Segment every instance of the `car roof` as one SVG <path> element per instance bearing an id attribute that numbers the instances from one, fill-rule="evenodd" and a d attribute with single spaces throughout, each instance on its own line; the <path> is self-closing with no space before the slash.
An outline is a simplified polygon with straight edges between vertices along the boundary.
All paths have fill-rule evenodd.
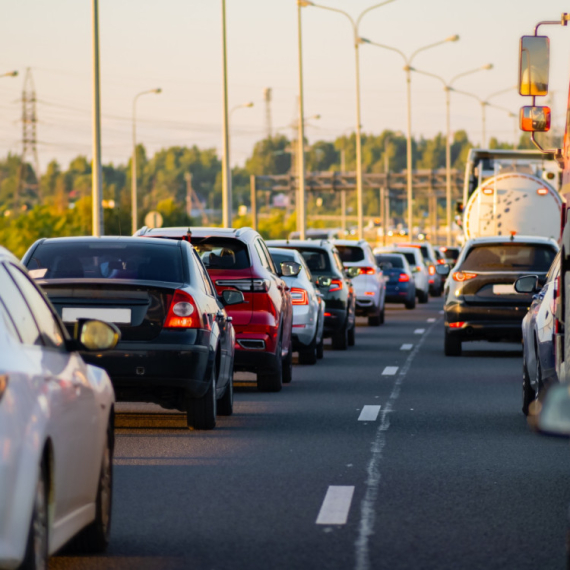
<path id="1" fill-rule="evenodd" d="M 110 242 L 115 242 L 119 241 L 127 243 L 141 243 L 139 237 L 125 236 L 103 236 L 99 237 L 91 236 L 71 236 L 69 237 L 45 238 L 40 240 L 36 243 L 46 244 L 59 243 L 92 243 L 97 241 L 101 243 Z M 153 243 L 160 243 L 167 247 L 178 247 L 178 242 L 170 240 L 165 240 L 161 241 L 157 240 L 153 240 Z"/>
<path id="2" fill-rule="evenodd" d="M 334 245 L 331 241 L 324 239 L 318 240 L 266 240 L 266 244 L 270 247 L 292 247 L 294 248 L 299 247 L 320 248 L 330 250 L 336 249 Z"/>
<path id="3" fill-rule="evenodd" d="M 190 226 L 159 228 L 148 228 L 145 226 L 136 232 L 135 236 L 142 237 L 155 237 L 182 238 L 190 233 L 193 236 L 202 238 L 211 236 L 218 237 L 233 237 L 242 239 L 246 236 L 250 235 L 252 237 L 259 234 L 250 227 L 234 228 L 208 227 L 196 227 Z"/>
<path id="4" fill-rule="evenodd" d="M 369 243 L 365 240 L 354 240 L 338 239 L 334 239 L 333 242 L 335 245 L 348 246 L 359 247 L 363 247 Z"/>
<path id="5" fill-rule="evenodd" d="M 401 247 L 395 246 L 393 247 L 387 246 L 375 249 L 373 253 L 417 253 L 417 255 L 421 256 L 421 252 L 419 248 L 413 247 Z"/>
<path id="6" fill-rule="evenodd" d="M 554 240 L 555 239 L 537 236 L 522 236 L 516 235 L 514 236 L 492 236 L 473 238 L 467 242 L 465 247 L 482 244 L 490 244 L 499 243 L 504 244 L 505 242 L 514 243 L 542 244 L 555 246 L 558 250 L 558 243 Z"/>

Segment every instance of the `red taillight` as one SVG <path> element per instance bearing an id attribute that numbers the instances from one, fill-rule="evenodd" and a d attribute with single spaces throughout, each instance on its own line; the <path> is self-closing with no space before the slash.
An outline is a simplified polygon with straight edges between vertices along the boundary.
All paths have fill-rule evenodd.
<path id="1" fill-rule="evenodd" d="M 435 275 L 436 272 L 435 267 L 434 265 L 430 265 L 428 268 L 429 275 Z"/>
<path id="2" fill-rule="evenodd" d="M 443 265 L 446 263 L 446 260 L 444 259 L 439 259 L 438 258 L 437 263 Z"/>
<path id="3" fill-rule="evenodd" d="M 452 328 L 460 328 L 464 326 L 465 324 L 465 322 L 451 322 L 453 323 L 449 323 L 449 327 Z"/>
<path id="4" fill-rule="evenodd" d="M 307 291 L 301 288 L 297 288 L 293 287 L 291 289 L 292 305 L 308 305 L 309 303 Z"/>
<path id="5" fill-rule="evenodd" d="M 363 275 L 373 275 L 376 273 L 374 268 L 372 267 L 361 267 L 360 270 L 360 274 Z"/>
<path id="6" fill-rule="evenodd" d="M 338 279 L 332 279 L 331 282 L 330 289 L 329 287 L 329 292 L 339 291 L 343 289 L 343 284 L 342 280 Z"/>
<path id="7" fill-rule="evenodd" d="M 410 276 L 404 273 L 400 273 L 398 281 L 401 282 L 409 282 L 410 280 Z"/>
<path id="8" fill-rule="evenodd" d="M 181 290 L 176 290 L 172 299 L 167 316 L 164 323 L 164 328 L 175 328 L 180 329 L 201 328 L 201 318 L 194 300 L 189 294 Z"/>
<path id="9" fill-rule="evenodd" d="M 327 312 L 325 312 L 324 315 L 326 317 L 331 317 L 332 315 L 331 313 Z"/>
<path id="10" fill-rule="evenodd" d="M 459 271 L 454 273 L 453 274 L 453 280 L 457 282 L 463 282 L 474 278 L 477 277 L 477 273 L 463 272 Z"/>

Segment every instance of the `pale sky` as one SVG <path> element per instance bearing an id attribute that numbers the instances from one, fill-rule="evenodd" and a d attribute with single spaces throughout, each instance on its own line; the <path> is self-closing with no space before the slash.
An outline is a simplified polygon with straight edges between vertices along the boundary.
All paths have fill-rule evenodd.
<path id="1" fill-rule="evenodd" d="M 221 0 L 99 0 L 103 129 L 102 140 L 104 162 L 125 163 L 131 151 L 132 98 L 141 91 L 161 86 L 163 94 L 140 97 L 138 105 L 138 138 L 150 153 L 173 144 L 221 148 Z M 65 166 L 77 154 L 91 155 L 91 0 L 20 0 L 3 2 L 0 24 L 0 74 L 17 68 L 19 78 L 0 77 L 0 156 L 21 151 L 21 94 L 26 67 L 32 68 L 37 97 L 39 155 L 42 169 L 55 157 Z M 457 33 L 461 39 L 419 54 L 412 65 L 449 79 L 455 75 L 492 62 L 495 68 L 457 81 L 456 87 L 483 97 L 517 84 L 518 38 L 523 34 L 532 34 L 538 20 L 557 20 L 569 3 L 565 0 L 397 0 L 364 16 L 359 35 L 409 53 Z M 265 135 L 264 87 L 273 89 L 272 126 L 291 137 L 289 125 L 296 117 L 297 75 L 297 10 L 295 0 L 227 0 L 227 11 L 230 108 L 253 100 L 255 107 L 237 110 L 232 118 L 232 164 L 242 164 L 256 142 Z M 321 114 L 321 120 L 311 121 L 306 133 L 311 142 L 321 139 L 330 140 L 355 130 L 354 52 L 349 21 L 341 15 L 313 7 L 303 8 L 305 115 Z M 394 53 L 365 44 L 361 49 L 362 107 L 363 132 L 378 134 L 385 129 L 406 130 L 405 81 L 402 58 Z M 413 117 L 413 135 L 431 137 L 445 128 L 444 92 L 438 81 L 415 74 L 412 81 Z M 551 37 L 551 88 L 554 124 L 562 127 L 570 70 L 570 27 L 551 26 L 541 29 Z M 466 129 L 474 142 L 481 142 L 481 108 L 476 100 L 455 94 L 452 99 L 452 130 Z M 515 136 L 514 120 L 503 111 L 487 109 L 487 135 L 511 142 Z M 348 11 L 354 18 L 375 0 L 322 0 L 323 4 Z M 513 91 L 491 101 L 518 114 L 519 106 L 531 103 Z"/>

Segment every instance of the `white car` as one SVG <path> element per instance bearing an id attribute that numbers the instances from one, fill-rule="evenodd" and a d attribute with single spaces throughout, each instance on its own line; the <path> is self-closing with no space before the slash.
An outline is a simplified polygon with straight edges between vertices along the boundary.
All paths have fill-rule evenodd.
<path id="1" fill-rule="evenodd" d="M 55 311 L 16 259 L 4 249 L 0 247 L 0 451 L 0 569 L 22 568 L 34 570 L 47 568 L 47 558 L 76 536 L 76 549 L 87 552 L 100 552 L 106 548 L 109 537 L 112 496 L 113 410 L 115 398 L 110 380 L 105 370 L 85 364 L 77 350 L 105 350 L 114 346 L 120 337 L 117 327 L 100 321 L 82 320 L 76 327 L 77 339 L 70 338 Z"/>
<path id="2" fill-rule="evenodd" d="M 364 240 L 355 241 L 351 240 L 332 240 L 338 250 L 342 261 L 345 268 L 352 267 L 360 267 L 360 274 L 352 278 L 352 280 L 356 296 L 356 315 L 361 316 L 367 316 L 369 326 L 378 326 L 384 323 L 386 286 L 382 270 L 378 266 L 370 245 Z"/>
<path id="3" fill-rule="evenodd" d="M 297 275 L 281 277 L 290 289 L 292 299 L 293 315 L 292 336 L 293 350 L 299 352 L 299 364 L 314 364 L 324 355 L 323 336 L 325 305 L 322 296 L 313 283 L 313 278 L 303 257 L 297 250 L 283 249 L 270 247 L 269 251 L 278 268 L 285 262 L 296 262 L 300 267 Z"/>
<path id="4" fill-rule="evenodd" d="M 427 303 L 429 298 L 430 276 L 427 268 L 424 262 L 421 251 L 416 247 L 381 247 L 373 249 L 375 253 L 399 253 L 404 255 L 409 264 L 413 274 L 416 287 L 416 293 L 419 303 Z"/>

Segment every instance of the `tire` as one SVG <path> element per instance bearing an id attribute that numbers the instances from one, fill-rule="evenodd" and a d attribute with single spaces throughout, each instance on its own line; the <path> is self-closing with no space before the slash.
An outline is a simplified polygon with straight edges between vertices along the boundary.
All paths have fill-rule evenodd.
<path id="1" fill-rule="evenodd" d="M 280 339 L 278 344 L 275 357 L 276 361 L 274 367 L 269 370 L 262 370 L 257 373 L 257 387 L 260 392 L 278 392 L 282 390 L 283 379 L 282 344 Z"/>
<path id="2" fill-rule="evenodd" d="M 282 361 L 282 383 L 285 384 L 291 383 L 293 376 L 292 353 L 292 347 L 290 342 L 289 350 L 286 357 Z"/>
<path id="3" fill-rule="evenodd" d="M 324 356 L 324 336 L 323 338 L 322 336 L 320 341 L 316 346 L 316 355 L 317 359 L 322 359 Z"/>
<path id="4" fill-rule="evenodd" d="M 377 313 L 368 317 L 368 326 L 379 326 L 383 324 L 384 320 L 384 308 L 380 309 L 380 307 L 378 307 Z"/>
<path id="5" fill-rule="evenodd" d="M 444 345 L 444 350 L 445 356 L 461 356 L 462 350 L 462 343 L 460 339 L 456 337 L 449 335 L 446 330 L 445 334 Z"/>
<path id="6" fill-rule="evenodd" d="M 428 292 L 422 291 L 418 291 L 418 300 L 420 304 L 424 304 L 428 303 L 429 297 Z"/>
<path id="7" fill-rule="evenodd" d="M 113 438 L 113 429 L 112 422 L 108 429 L 105 447 L 102 460 L 97 492 L 96 505 L 96 517 L 94 521 L 82 531 L 74 540 L 72 546 L 73 551 L 86 554 L 101 553 L 105 551 L 109 543 L 111 523 L 112 499 L 113 477 L 113 448 L 112 444 Z"/>
<path id="8" fill-rule="evenodd" d="M 535 400 L 536 394 L 532 388 L 530 384 L 530 380 L 525 360 L 523 360 L 523 370 L 522 393 L 522 411 L 525 416 L 528 416 L 530 404 Z"/>
<path id="9" fill-rule="evenodd" d="M 228 384 L 223 396 L 218 400 L 217 405 L 217 414 L 220 416 L 231 416 L 233 413 L 234 389 L 233 388 L 233 379 L 231 376 L 228 381 Z M 233 370 L 233 365 L 231 369 Z"/>
<path id="10" fill-rule="evenodd" d="M 217 374 L 215 360 L 212 368 L 211 381 L 208 389 L 204 396 L 200 398 L 187 397 L 187 424 L 189 428 L 196 430 L 210 430 L 215 428 L 216 424 L 217 407 L 216 390 L 216 378 Z"/>
<path id="11" fill-rule="evenodd" d="M 348 346 L 354 346 L 355 344 L 355 323 L 348 331 Z"/>
<path id="12" fill-rule="evenodd" d="M 47 469 L 44 461 L 41 463 L 39 473 L 33 510 L 29 531 L 24 560 L 19 570 L 47 570 L 48 564 L 48 485 Z"/>
<path id="13" fill-rule="evenodd" d="M 416 305 L 416 300 L 415 295 L 413 298 L 405 302 L 405 308 L 409 310 L 415 309 Z"/>
<path id="14" fill-rule="evenodd" d="M 318 356 L 317 357 L 317 353 L 316 336 L 308 347 L 299 350 L 299 364 L 306 365 L 312 365 L 316 364 Z"/>
<path id="15" fill-rule="evenodd" d="M 333 350 L 348 350 L 348 333 L 347 322 L 345 325 L 339 332 L 332 335 L 332 346 Z"/>

